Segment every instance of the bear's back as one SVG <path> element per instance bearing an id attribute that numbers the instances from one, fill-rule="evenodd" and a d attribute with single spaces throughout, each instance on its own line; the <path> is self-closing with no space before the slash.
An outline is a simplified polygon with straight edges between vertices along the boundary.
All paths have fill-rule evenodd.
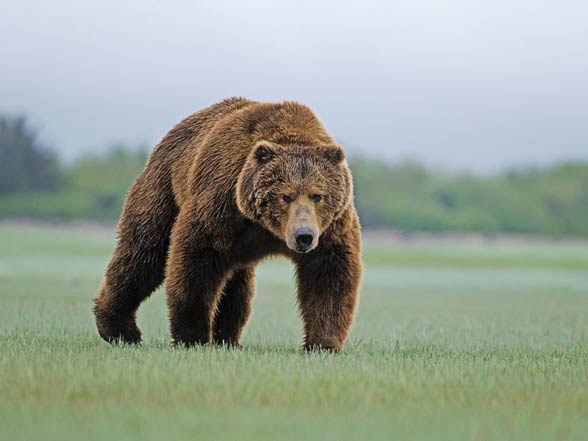
<path id="1" fill-rule="evenodd" d="M 167 134 L 151 155 L 150 166 L 163 171 L 171 182 L 176 204 L 180 207 L 189 194 L 204 195 L 211 198 L 228 198 L 231 194 L 244 161 L 256 142 L 262 139 L 275 143 L 311 145 L 333 143 L 332 139 L 310 108 L 295 102 L 271 103 L 263 103 L 241 98 L 230 98 L 208 107 L 187 117 Z"/>
<path id="2" fill-rule="evenodd" d="M 246 106 L 253 104 L 255 102 L 242 98 L 230 98 L 215 104 L 193 114 L 186 118 L 172 129 L 163 139 L 153 152 L 152 159 L 167 167 L 171 176 L 174 194 L 179 206 L 185 197 L 189 183 L 190 171 L 200 147 L 216 124 L 232 113 Z"/>

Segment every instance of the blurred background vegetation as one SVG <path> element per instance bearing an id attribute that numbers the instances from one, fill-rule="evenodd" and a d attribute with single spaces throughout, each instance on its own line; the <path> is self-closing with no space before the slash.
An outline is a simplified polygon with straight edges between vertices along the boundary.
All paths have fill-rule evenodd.
<path id="1" fill-rule="evenodd" d="M 355 157 L 350 159 L 355 181 L 356 203 L 364 227 L 391 228 L 404 231 L 470 231 L 484 233 L 523 233 L 556 236 L 588 236 L 588 163 L 562 163 L 546 168 L 511 169 L 498 174 L 481 176 L 464 173 L 452 173 L 429 169 L 417 162 L 389 163 Z M 65 164 L 39 139 L 38 132 L 28 124 L 25 117 L 0 117 L 0 219 L 23 218 L 46 220 L 89 220 L 115 222 L 120 214 L 126 191 L 144 166 L 148 156 L 148 150 L 115 145 L 106 154 L 81 156 L 71 164 Z"/>

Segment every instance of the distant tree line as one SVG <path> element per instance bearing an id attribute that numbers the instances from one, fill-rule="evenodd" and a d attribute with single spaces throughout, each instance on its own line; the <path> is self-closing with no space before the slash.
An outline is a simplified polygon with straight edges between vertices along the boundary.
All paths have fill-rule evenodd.
<path id="1" fill-rule="evenodd" d="M 452 174 L 429 170 L 417 163 L 409 162 L 393 165 L 358 159 L 352 161 L 356 190 L 356 203 L 364 226 L 392 227 L 402 230 L 424 230 L 431 231 L 446 230 L 461 231 L 525 233 L 557 236 L 566 235 L 588 235 L 588 163 L 560 163 L 547 168 L 530 168 L 506 171 L 497 175 L 484 177 L 467 174 Z"/>
<path id="2" fill-rule="evenodd" d="M 37 132 L 29 127 L 24 118 L 12 118 L 0 117 L 0 218 L 28 218 L 50 220 L 72 220 L 77 219 L 107 221 L 115 221 L 119 216 L 126 193 L 130 185 L 145 165 L 148 155 L 146 149 L 129 149 L 122 146 L 114 146 L 104 155 L 87 154 L 77 159 L 73 164 L 67 165 L 59 162 L 56 155 L 48 148 L 39 142 Z"/>
<path id="3" fill-rule="evenodd" d="M 445 173 L 428 169 L 415 162 L 388 164 L 362 158 L 353 158 L 350 162 L 354 177 L 356 201 L 363 227 L 391 228 L 409 231 L 475 231 L 485 233 L 507 232 L 552 235 L 588 235 L 588 163 L 564 163 L 545 168 L 532 168 L 511 170 L 492 176 Z M 146 163 L 147 150 L 132 150 L 118 146 L 101 155 L 85 155 L 69 165 L 62 164 L 51 150 L 39 141 L 37 132 L 28 125 L 25 119 L 0 117 L 0 218 L 28 218 L 54 220 L 82 219 L 104 221 L 117 221 L 126 192 Z"/>

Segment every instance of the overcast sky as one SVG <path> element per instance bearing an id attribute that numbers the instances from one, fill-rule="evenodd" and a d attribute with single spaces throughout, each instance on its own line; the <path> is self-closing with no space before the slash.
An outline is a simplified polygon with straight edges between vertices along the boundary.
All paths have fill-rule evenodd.
<path id="1" fill-rule="evenodd" d="M 526 163 L 543 164 L 566 159 L 588 159 L 588 1 L 457 0 L 453 1 L 207 1 L 2 1 L 0 7 L 0 113 L 26 113 L 42 131 L 43 138 L 69 160 L 86 151 L 103 150 L 115 142 L 152 145 L 185 116 L 222 98 L 237 95 L 263 101 L 297 100 L 312 107 L 336 139 L 352 152 L 394 160 L 411 158 L 444 168 L 489 171 Z"/>

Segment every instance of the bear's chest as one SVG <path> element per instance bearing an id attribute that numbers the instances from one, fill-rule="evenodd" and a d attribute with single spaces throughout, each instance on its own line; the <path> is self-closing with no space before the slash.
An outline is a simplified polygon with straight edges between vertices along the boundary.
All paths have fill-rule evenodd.
<path id="1" fill-rule="evenodd" d="M 260 260 L 270 255 L 281 254 L 288 254 L 288 249 L 285 243 L 263 228 L 252 222 L 248 222 L 244 229 L 240 233 L 234 242 L 233 248 L 231 254 L 235 264 L 242 265 L 246 265 Z"/>

